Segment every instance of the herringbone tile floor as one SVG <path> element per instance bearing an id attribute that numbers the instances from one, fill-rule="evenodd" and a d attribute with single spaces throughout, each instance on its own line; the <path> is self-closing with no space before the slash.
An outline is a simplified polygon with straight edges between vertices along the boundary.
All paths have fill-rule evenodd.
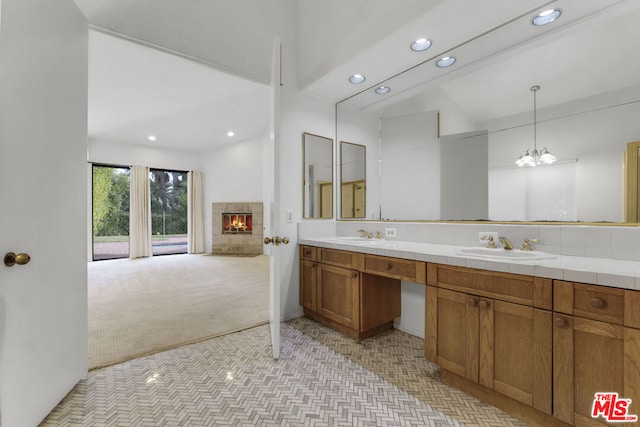
<path id="1" fill-rule="evenodd" d="M 499 411 L 439 382 L 437 368 L 422 357 L 423 340 L 397 331 L 391 331 L 359 343 L 353 341 L 308 319 L 300 318 L 283 324 L 281 359 L 275 362 L 270 356 L 269 325 L 262 326 L 93 371 L 51 413 L 41 426 L 379 426 L 522 426 L 527 425 Z"/>

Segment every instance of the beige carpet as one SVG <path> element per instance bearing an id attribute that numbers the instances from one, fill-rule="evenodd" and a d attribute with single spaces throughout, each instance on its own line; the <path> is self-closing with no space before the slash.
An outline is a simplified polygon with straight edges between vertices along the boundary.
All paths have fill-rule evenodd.
<path id="1" fill-rule="evenodd" d="M 88 267 L 89 369 L 117 363 L 147 354 L 258 325 L 269 321 L 269 261 L 267 256 L 243 257 L 192 255 L 172 255 L 131 260 L 126 259 L 91 262 Z"/>

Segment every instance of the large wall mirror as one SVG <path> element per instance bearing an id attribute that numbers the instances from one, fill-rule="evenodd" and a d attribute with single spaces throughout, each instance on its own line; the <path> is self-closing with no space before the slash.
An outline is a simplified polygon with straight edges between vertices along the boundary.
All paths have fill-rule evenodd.
<path id="1" fill-rule="evenodd" d="M 343 141 L 340 141 L 340 206 L 342 218 L 366 218 L 366 146 Z"/>
<path id="2" fill-rule="evenodd" d="M 366 188 L 367 209 L 376 214 L 374 219 L 405 220 L 460 220 L 605 222 L 625 222 L 624 194 L 625 190 L 623 159 L 627 144 L 640 138 L 640 55 L 628 55 L 640 47 L 640 1 L 583 2 L 559 0 L 548 6 L 562 9 L 562 15 L 553 23 L 541 28 L 532 26 L 532 4 L 523 5 L 521 15 L 501 17 L 504 23 L 479 34 L 469 34 L 465 41 L 424 55 L 424 62 L 389 79 L 372 84 L 357 94 L 337 104 L 337 140 L 354 141 L 365 145 L 374 174 L 369 177 Z M 535 143 L 538 148 L 546 147 L 559 159 L 552 166 L 518 167 L 514 161 Z M 457 62 L 446 70 L 434 64 L 441 54 L 457 58 Z M 388 93 L 378 94 L 374 90 L 382 85 L 391 89 Z M 530 88 L 539 84 L 536 101 Z M 340 208 L 341 218 L 349 218 Z M 540 7 L 550 2 L 537 2 Z"/>
<path id="3" fill-rule="evenodd" d="M 326 219 L 333 218 L 333 177 L 334 173 L 333 160 L 333 139 L 328 138 L 308 133 L 303 133 L 303 208 L 304 218 L 311 218 Z"/>

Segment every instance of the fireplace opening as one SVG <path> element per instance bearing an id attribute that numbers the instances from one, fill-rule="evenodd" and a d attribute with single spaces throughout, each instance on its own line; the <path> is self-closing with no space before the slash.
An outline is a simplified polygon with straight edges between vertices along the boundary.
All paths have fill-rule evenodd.
<path id="1" fill-rule="evenodd" d="M 222 234 L 252 234 L 252 213 L 222 213 Z"/>

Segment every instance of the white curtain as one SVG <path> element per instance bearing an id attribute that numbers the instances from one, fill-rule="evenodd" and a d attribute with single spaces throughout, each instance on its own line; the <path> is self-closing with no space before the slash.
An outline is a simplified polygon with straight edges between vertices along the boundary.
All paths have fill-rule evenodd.
<path id="1" fill-rule="evenodd" d="M 190 171 L 188 174 L 188 190 L 187 194 L 188 198 L 188 253 L 202 253 L 205 251 L 204 246 L 204 231 L 203 208 L 202 183 L 202 173 L 198 171 Z"/>
<path id="2" fill-rule="evenodd" d="M 132 166 L 131 170 L 130 215 L 130 258 L 147 257 L 152 255 L 151 222 L 150 185 L 149 168 L 142 166 Z"/>

